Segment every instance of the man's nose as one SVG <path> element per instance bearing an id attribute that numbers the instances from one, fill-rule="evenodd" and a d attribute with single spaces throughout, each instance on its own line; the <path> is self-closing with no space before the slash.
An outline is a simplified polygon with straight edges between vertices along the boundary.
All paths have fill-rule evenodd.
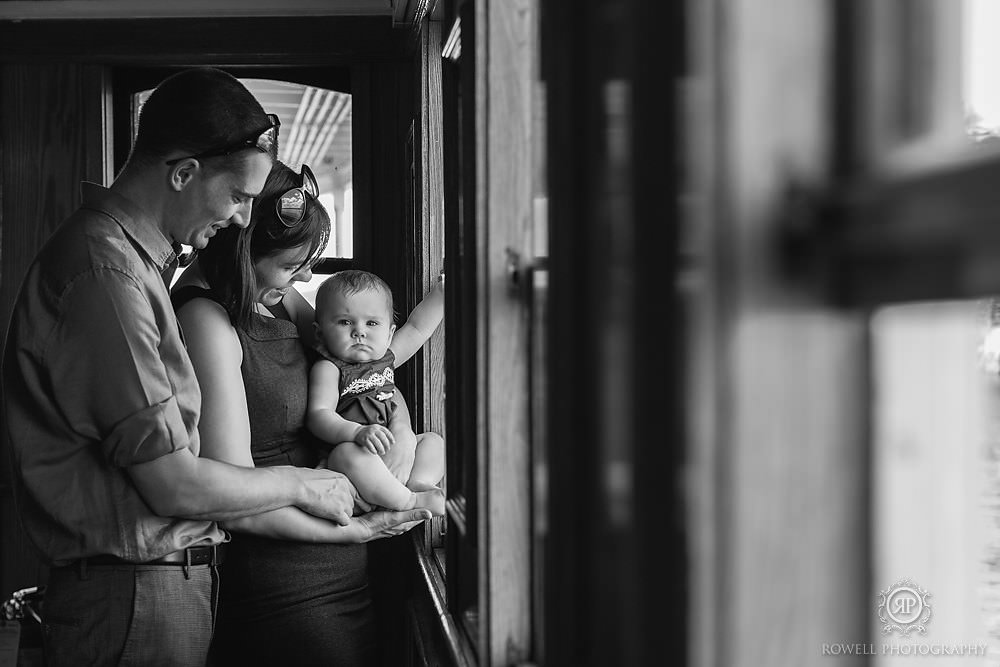
<path id="1" fill-rule="evenodd" d="M 244 229 L 248 227 L 250 223 L 252 211 L 253 200 L 249 200 L 245 205 L 241 207 L 231 219 L 232 223 L 239 227 Z"/>

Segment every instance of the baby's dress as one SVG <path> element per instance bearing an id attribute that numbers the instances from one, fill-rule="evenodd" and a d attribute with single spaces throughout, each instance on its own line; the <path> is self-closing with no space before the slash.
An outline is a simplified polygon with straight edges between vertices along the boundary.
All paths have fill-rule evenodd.
<path id="1" fill-rule="evenodd" d="M 395 356 L 391 348 L 380 360 L 357 362 L 343 361 L 331 355 L 321 341 L 316 347 L 317 352 L 324 358 L 335 364 L 340 371 L 339 401 L 335 411 L 346 419 L 364 425 L 378 424 L 388 426 L 397 406 L 393 400 L 395 394 L 394 375 Z"/>

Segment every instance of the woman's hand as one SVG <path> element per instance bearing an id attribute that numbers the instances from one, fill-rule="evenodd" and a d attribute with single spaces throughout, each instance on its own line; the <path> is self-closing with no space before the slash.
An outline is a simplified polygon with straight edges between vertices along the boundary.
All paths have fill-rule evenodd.
<path id="1" fill-rule="evenodd" d="M 378 424 L 372 425 L 361 426 L 354 437 L 354 442 L 372 453 L 381 456 L 387 453 L 392 447 L 394 443 L 394 437 L 391 431 L 386 427 Z"/>
<path id="2" fill-rule="evenodd" d="M 355 528 L 360 542 L 364 543 L 374 540 L 399 535 L 409 530 L 420 523 L 431 518 L 431 511 L 424 509 L 416 509 L 412 510 L 396 511 L 381 510 L 372 512 L 354 517 L 350 528 Z"/>

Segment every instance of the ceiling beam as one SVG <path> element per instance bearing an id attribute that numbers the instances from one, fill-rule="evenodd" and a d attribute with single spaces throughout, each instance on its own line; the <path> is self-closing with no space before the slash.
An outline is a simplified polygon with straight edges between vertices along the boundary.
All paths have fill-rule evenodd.
<path id="1" fill-rule="evenodd" d="M 6 0 L 0 3 L 0 20 L 60 19 L 145 18 L 249 17 L 262 16 L 393 16 L 395 4 L 407 5 L 405 0 L 172 0 L 166 3 L 162 0 Z"/>
<path id="2" fill-rule="evenodd" d="M 83 63 L 125 64 L 129 66 L 188 66 L 200 64 L 231 65 L 320 64 L 324 66 L 356 65 L 362 63 L 391 61 L 411 57 L 413 49 L 408 31 L 393 29 L 390 16 L 296 16 L 292 17 L 227 17 L 135 19 L 0 20 L 0 62 L 22 62 L 41 63 L 71 61 Z M 0 8 L 9 3 L 0 0 Z"/>

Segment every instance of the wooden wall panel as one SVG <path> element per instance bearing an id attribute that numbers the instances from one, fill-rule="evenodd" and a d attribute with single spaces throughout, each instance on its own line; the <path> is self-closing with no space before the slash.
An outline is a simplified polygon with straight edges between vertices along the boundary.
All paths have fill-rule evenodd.
<path id="1" fill-rule="evenodd" d="M 367 269 L 379 274 L 393 289 L 402 306 L 407 276 L 404 272 L 405 256 L 409 250 L 404 241 L 406 228 L 410 218 L 405 195 L 407 181 L 410 177 L 406 162 L 406 139 L 412 118 L 413 93 L 410 62 L 371 65 L 370 70 L 370 137 L 371 155 L 370 218 L 367 224 L 371 224 L 372 264 Z M 407 315 L 399 308 L 401 317 Z"/>
<path id="2" fill-rule="evenodd" d="M 8 64 L 0 66 L 0 224 L 0 319 L 5 334 L 13 302 L 24 274 L 36 252 L 58 224 L 78 207 L 80 180 L 108 183 L 109 149 L 107 81 L 105 68 L 88 65 L 37 65 Z M 38 583 L 46 576 L 28 547 L 16 522 L 11 500 L 9 462 L 5 443 L 0 459 L 0 597 L 17 588 Z"/>

